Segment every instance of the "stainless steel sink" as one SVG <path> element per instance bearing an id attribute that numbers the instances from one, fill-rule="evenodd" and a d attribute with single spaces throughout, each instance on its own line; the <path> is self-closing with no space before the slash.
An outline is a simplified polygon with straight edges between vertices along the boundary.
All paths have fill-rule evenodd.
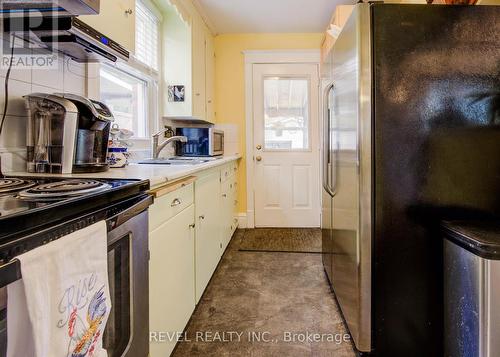
<path id="1" fill-rule="evenodd" d="M 143 160 L 137 163 L 142 164 L 147 164 L 170 165 L 197 165 L 205 163 L 211 161 L 213 161 L 212 158 L 181 158 L 175 157 L 177 158 L 160 158 L 154 159 L 152 158 Z"/>

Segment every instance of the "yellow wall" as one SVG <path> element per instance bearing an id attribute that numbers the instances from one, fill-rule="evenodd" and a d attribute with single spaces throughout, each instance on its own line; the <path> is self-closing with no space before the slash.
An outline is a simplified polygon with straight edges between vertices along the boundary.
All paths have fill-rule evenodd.
<path id="1" fill-rule="evenodd" d="M 249 50 L 292 49 L 319 49 L 323 38 L 323 33 L 309 33 L 305 34 L 224 34 L 215 37 L 216 69 L 215 80 L 216 112 L 216 123 L 235 123 L 239 126 L 240 144 L 240 153 L 244 156 L 246 142 L 245 121 L 245 93 L 244 58 L 242 51 Z M 239 212 L 246 212 L 247 203 L 246 196 L 246 157 L 242 158 L 239 167 L 239 177 L 238 208 Z"/>

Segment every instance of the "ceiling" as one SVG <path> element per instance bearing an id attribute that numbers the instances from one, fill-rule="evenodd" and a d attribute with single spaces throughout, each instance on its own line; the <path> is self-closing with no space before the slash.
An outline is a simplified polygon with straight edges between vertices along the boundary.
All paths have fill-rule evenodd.
<path id="1" fill-rule="evenodd" d="M 206 22 L 216 34 L 233 33 L 298 33 L 323 32 L 328 24 L 335 7 L 340 4 L 353 4 L 357 0 L 195 0 L 197 6 L 204 15 Z"/>

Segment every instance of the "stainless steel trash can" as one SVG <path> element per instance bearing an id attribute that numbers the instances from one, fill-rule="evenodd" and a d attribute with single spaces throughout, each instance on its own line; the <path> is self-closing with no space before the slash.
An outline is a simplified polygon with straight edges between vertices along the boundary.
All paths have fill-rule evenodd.
<path id="1" fill-rule="evenodd" d="M 500 224 L 496 220 L 468 222 L 460 221 L 443 223 L 444 241 L 444 334 L 445 356 L 450 357 L 500 357 Z"/>

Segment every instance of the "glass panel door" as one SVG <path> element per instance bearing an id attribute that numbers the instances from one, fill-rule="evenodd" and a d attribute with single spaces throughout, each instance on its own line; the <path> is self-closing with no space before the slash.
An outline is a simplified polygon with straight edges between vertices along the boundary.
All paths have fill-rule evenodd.
<path id="1" fill-rule="evenodd" d="M 304 150 L 310 150 L 309 115 L 309 79 L 274 77 L 269 77 L 264 80 L 264 150 L 283 150 L 287 151 Z"/>

